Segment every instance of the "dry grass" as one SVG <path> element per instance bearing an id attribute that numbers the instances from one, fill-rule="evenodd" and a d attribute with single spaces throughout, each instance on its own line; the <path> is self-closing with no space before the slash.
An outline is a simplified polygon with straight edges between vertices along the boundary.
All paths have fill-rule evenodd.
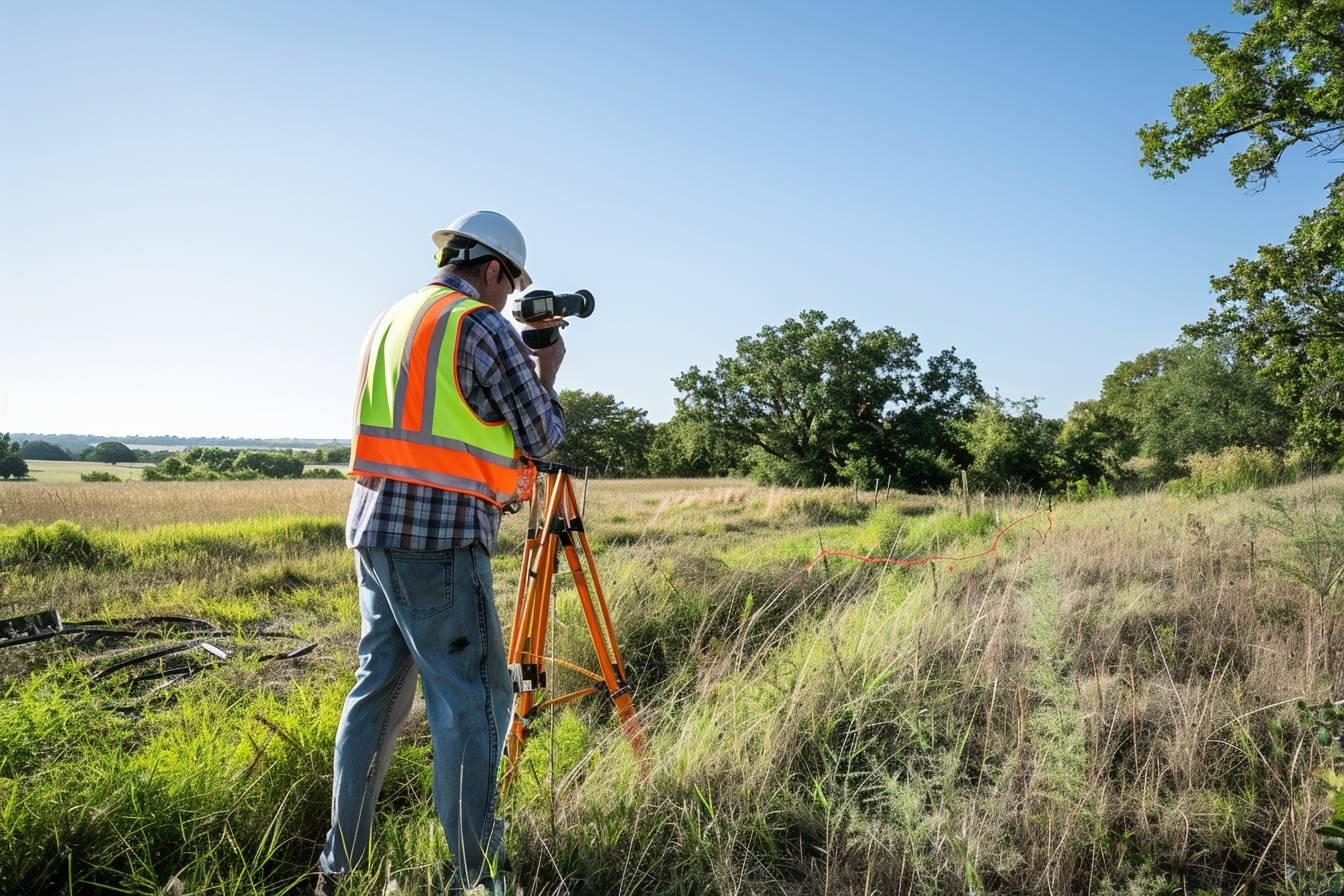
<path id="1" fill-rule="evenodd" d="M 47 524 L 61 519 L 87 526 L 139 528 L 177 522 L 211 522 L 274 513 L 324 516 L 345 514 L 352 485 L 342 480 L 261 480 L 249 481 L 125 483 L 37 482 L 0 482 L 0 526 L 27 523 Z M 589 511 L 598 515 L 650 516 L 661 508 L 689 499 L 697 503 L 702 495 L 715 495 L 707 503 L 732 503 L 720 496 L 759 497 L 761 493 L 746 480 L 596 480 L 589 484 Z M 94 464 L 85 466 L 116 470 L 110 465 Z"/>
<path id="2" fill-rule="evenodd" d="M 1047 545 L 966 567 L 956 575 L 873 571 L 837 563 L 831 580 L 798 577 L 798 547 L 780 552 L 751 540 L 753 552 L 783 565 L 761 575 L 692 561 L 698 542 L 630 559 L 640 604 L 621 607 L 621 623 L 636 634 L 669 617 L 659 593 L 713 594 L 687 613 L 696 622 L 688 641 L 665 635 L 640 646 L 642 656 L 693 656 L 694 676 L 664 673 L 651 713 L 660 738 L 650 791 L 630 792 L 627 766 L 572 774 L 560 785 L 548 824 L 523 827 L 538 851 L 556 851 L 554 831 L 590 829 L 615 813 L 625 821 L 611 851 L 546 859 L 535 871 L 543 880 L 570 863 L 617 865 L 632 893 L 693 853 L 707 890 L 715 892 L 900 893 L 1019 892 L 1023 893 L 1316 892 L 1328 859 L 1314 830 L 1328 809 L 1316 781 L 1325 757 L 1302 730 L 1291 705 L 1300 698 L 1318 702 L 1344 692 L 1340 606 L 1324 606 L 1275 567 L 1283 542 L 1245 523 L 1261 509 L 1261 495 L 1244 494 L 1205 502 L 1152 495 L 1057 508 L 1057 528 Z M 718 490 L 680 501 L 703 510 L 754 499 Z M 1276 490 L 1289 503 L 1342 484 L 1337 478 Z M 812 844 L 783 863 L 762 860 L 790 834 Z"/>
<path id="3" fill-rule="evenodd" d="M 979 550 L 994 522 L 1035 508 L 1029 499 L 989 505 L 969 521 L 949 515 L 956 501 L 907 496 L 857 506 L 844 490 L 761 489 L 740 481 L 593 482 L 586 513 L 653 745 L 648 777 L 641 779 L 599 702 L 539 724 L 511 811 L 513 860 L 533 893 L 913 894 L 990 893 L 1308 893 L 1320 890 L 1328 860 L 1314 832 L 1326 808 L 1314 781 L 1327 758 L 1302 730 L 1291 703 L 1344 694 L 1344 612 L 1278 569 L 1284 536 L 1249 524 L 1267 496 L 1254 493 L 1204 500 L 1154 495 L 1058 506 L 1048 542 L 1017 531 L 992 560 L 901 570 L 836 560 L 807 574 L 802 567 L 820 543 L 869 553 Z M 143 891 L 177 874 L 192 887 L 227 881 L 229 892 L 280 892 L 309 862 L 323 823 L 331 739 L 357 633 L 348 558 L 338 543 L 348 484 L 239 482 L 59 488 L 60 508 L 8 503 L 28 483 L 2 488 L 4 520 L 65 518 L 109 529 L 100 549 L 127 561 L 0 570 L 0 603 L 18 612 L 61 604 L 92 612 L 187 611 L 222 620 L 281 619 L 319 635 L 324 646 L 294 682 L 261 698 L 236 688 L 224 703 L 208 682 L 184 686 L 183 708 L 155 715 L 163 756 L 131 737 L 134 762 L 157 770 L 134 787 L 182 788 L 173 751 L 196 750 L 222 764 L 220 791 L 199 784 L 195 801 L 136 821 Z M 75 729 L 19 757 L 53 755 L 0 811 L 21 862 L 73 841 L 121 868 L 93 821 L 70 818 L 71 806 L 137 799 L 92 750 L 122 749 L 116 733 L 82 747 Z M 425 780 L 427 730 L 418 715 L 394 764 L 374 870 L 352 892 L 381 893 L 389 866 L 409 887 L 430 883 L 439 846 Z M 28 744 L 70 712 L 94 712 L 51 691 L 38 674 L 15 680 L 23 701 L 0 713 L 0 743 Z M 572 591 L 559 590 L 555 645 L 559 655 L 579 662 L 591 651 Z M 509 618 L 521 519 L 507 519 L 495 568 L 500 611 Z M 139 530 L 168 519 L 217 520 L 281 511 L 327 518 L 304 525 L 276 520 Z M 252 715 L 263 712 L 303 738 L 270 740 L 259 766 Z M 1290 510 L 1318 490 L 1344 488 L 1340 477 L 1273 490 Z M 244 861 L 195 845 L 236 840 L 251 858 Z M 241 779 L 253 790 L 246 803 L 230 802 L 225 789 Z M 264 852 L 265 832 L 279 826 L 289 838 Z M 192 718 L 225 716 L 198 730 Z"/>
<path id="4" fill-rule="evenodd" d="M 137 528 L 179 522 L 212 522 L 275 513 L 326 516 L 344 515 L 351 490 L 350 483 L 338 480 L 278 480 L 268 481 L 82 483 L 0 482 L 0 525 L 12 525 L 28 522 L 44 524 L 62 520 L 104 528 Z"/>

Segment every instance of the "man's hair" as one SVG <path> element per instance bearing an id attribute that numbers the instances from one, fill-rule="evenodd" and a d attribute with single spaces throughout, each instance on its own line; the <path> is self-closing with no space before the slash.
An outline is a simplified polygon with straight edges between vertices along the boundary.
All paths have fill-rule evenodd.
<path id="1" fill-rule="evenodd" d="M 483 285 L 480 281 L 484 278 L 483 267 L 493 260 L 499 261 L 492 256 L 485 256 L 465 262 L 452 262 L 445 266 L 442 270 L 460 277 L 478 288 Z"/>
<path id="2" fill-rule="evenodd" d="M 444 266 L 444 269 L 464 278 L 479 288 L 480 284 L 479 280 L 484 276 L 482 268 L 491 261 L 496 261 L 500 266 L 502 275 L 509 278 L 515 285 L 520 278 L 521 273 L 516 267 L 504 258 L 491 254 L 487 254 L 465 261 L 456 261 Z"/>

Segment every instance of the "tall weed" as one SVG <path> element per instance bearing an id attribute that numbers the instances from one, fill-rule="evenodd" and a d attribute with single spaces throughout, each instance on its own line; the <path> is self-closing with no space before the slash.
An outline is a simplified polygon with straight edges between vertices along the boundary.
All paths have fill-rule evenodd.
<path id="1" fill-rule="evenodd" d="M 1167 483 L 1166 490 L 1174 494 L 1203 498 L 1260 488 L 1296 480 L 1293 469 L 1285 467 L 1282 459 L 1273 451 L 1263 448 L 1227 447 L 1216 453 L 1196 453 L 1184 458 L 1183 465 L 1189 472 L 1187 476 Z"/>
<path id="2" fill-rule="evenodd" d="M 1344 492 L 1315 492 L 1303 499 L 1292 503 L 1276 496 L 1263 502 L 1269 510 L 1247 518 L 1254 528 L 1263 528 L 1277 533 L 1284 538 L 1284 549 L 1276 556 L 1275 565 L 1282 573 L 1299 583 L 1323 603 L 1338 594 L 1344 584 Z"/>

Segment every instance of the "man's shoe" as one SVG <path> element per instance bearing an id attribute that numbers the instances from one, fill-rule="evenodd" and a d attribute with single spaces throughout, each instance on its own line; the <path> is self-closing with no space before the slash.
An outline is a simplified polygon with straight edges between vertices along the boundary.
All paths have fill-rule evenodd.
<path id="1" fill-rule="evenodd" d="M 343 875 L 332 874 L 319 870 L 314 873 L 312 892 L 313 896 L 334 896 L 338 893 Z"/>
<path id="2" fill-rule="evenodd" d="M 502 874 L 494 878 L 482 881 L 472 886 L 451 888 L 449 892 L 456 895 L 465 896 L 512 896 L 517 892 L 516 888 L 511 886 L 512 879 Z"/>

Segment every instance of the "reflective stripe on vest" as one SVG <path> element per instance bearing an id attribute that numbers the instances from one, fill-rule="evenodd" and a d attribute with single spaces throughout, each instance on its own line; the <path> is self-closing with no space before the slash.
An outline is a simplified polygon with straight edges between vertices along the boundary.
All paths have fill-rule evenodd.
<path id="1" fill-rule="evenodd" d="M 442 285 L 431 284 L 389 309 L 375 325 L 366 342 L 361 363 L 360 387 L 356 399 L 356 419 L 350 474 L 384 477 L 472 494 L 498 506 L 511 502 L 517 496 L 522 465 L 511 430 L 505 422 L 491 423 L 479 418 L 466 400 L 457 377 L 457 347 L 465 315 L 490 307 Z"/>

